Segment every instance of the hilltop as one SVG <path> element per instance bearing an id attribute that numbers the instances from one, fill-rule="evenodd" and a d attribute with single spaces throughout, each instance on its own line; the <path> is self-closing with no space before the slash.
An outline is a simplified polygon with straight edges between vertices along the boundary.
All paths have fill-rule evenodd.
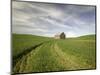
<path id="1" fill-rule="evenodd" d="M 86 35 L 78 37 L 78 39 L 86 40 L 90 39 L 91 40 L 95 40 L 96 36 L 97 35 L 94 34 L 90 35 Z"/>

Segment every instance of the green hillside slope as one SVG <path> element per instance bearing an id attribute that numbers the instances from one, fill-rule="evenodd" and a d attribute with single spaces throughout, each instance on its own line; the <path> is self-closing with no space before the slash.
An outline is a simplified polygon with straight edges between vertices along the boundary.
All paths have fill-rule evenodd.
<path id="1" fill-rule="evenodd" d="M 25 35 L 13 34 L 12 37 L 13 37 L 12 44 L 13 63 L 13 73 L 25 73 L 38 72 L 42 72 L 59 71 L 65 71 L 74 70 L 78 70 L 83 69 L 81 70 L 88 69 L 95 69 L 96 67 L 96 51 L 95 38 L 94 40 L 95 35 L 90 35 L 82 36 L 77 38 L 67 39 L 56 39 L 44 37 L 31 35 Z"/>
<path id="2" fill-rule="evenodd" d="M 92 35 L 86 35 L 78 37 L 78 39 L 82 39 L 87 40 L 89 39 L 94 40 L 96 39 L 96 35 L 94 34 Z"/>
<path id="3" fill-rule="evenodd" d="M 32 35 L 20 34 L 12 34 L 12 45 L 13 57 L 17 56 L 18 55 L 23 52 L 25 51 L 23 50 L 26 50 L 30 48 L 30 47 L 34 47 L 34 46 L 39 44 L 45 41 L 47 41 L 51 39 L 51 38 L 44 37 Z"/>

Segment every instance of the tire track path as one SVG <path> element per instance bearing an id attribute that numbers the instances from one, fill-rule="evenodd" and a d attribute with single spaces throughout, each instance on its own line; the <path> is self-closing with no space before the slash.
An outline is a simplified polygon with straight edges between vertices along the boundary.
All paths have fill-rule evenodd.
<path id="1" fill-rule="evenodd" d="M 63 64 L 64 70 L 75 70 L 73 69 L 79 68 L 79 64 L 78 63 L 73 60 L 75 59 L 72 59 L 70 55 L 68 55 L 61 50 L 61 48 L 59 48 L 59 46 L 57 44 L 56 42 L 54 45 L 54 50 L 56 54 L 59 59 L 59 61 L 61 64 L 62 66 Z"/>
<path id="2" fill-rule="evenodd" d="M 54 45 L 54 50 L 57 55 L 59 58 L 61 65 L 62 63 L 65 68 L 65 70 L 73 70 L 82 69 L 86 69 L 87 66 L 90 67 L 92 66 L 88 64 L 84 62 L 84 61 L 80 63 L 81 62 L 77 62 L 80 61 L 80 58 L 77 57 L 73 55 L 71 55 L 62 51 L 62 50 L 58 45 L 56 42 Z M 82 60 L 82 59 L 81 58 L 81 60 Z"/>
<path id="3" fill-rule="evenodd" d="M 84 65 L 82 65 L 76 61 L 78 61 L 78 60 L 75 56 L 71 55 L 70 55 L 67 53 L 63 52 L 61 48 L 59 46 L 56 41 L 47 41 L 49 42 L 45 42 L 41 44 L 34 48 L 30 48 L 29 52 L 22 55 L 17 58 L 18 60 L 14 66 L 14 69 L 13 69 L 15 73 L 23 73 L 38 72 L 43 72 L 58 71 L 71 70 L 82 69 Z M 85 66 L 87 66 L 86 64 Z"/>

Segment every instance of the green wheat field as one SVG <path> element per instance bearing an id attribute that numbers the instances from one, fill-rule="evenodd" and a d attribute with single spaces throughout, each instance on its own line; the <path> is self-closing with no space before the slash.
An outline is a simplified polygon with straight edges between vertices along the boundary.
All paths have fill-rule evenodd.
<path id="1" fill-rule="evenodd" d="M 96 44 L 95 35 L 88 35 L 82 36 L 75 38 L 58 39 L 54 39 L 54 38 L 38 36 L 34 35 L 16 34 L 12 34 L 12 64 L 13 64 L 12 68 L 12 72 L 15 73 L 32 73 L 43 72 L 60 71 L 80 70 L 89 69 L 95 69 L 96 67 Z"/>

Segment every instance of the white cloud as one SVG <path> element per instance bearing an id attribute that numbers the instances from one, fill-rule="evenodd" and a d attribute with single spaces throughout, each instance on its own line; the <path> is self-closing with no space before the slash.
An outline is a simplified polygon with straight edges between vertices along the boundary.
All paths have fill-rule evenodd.
<path id="1" fill-rule="evenodd" d="M 69 5 L 52 4 L 41 3 L 37 3 L 33 2 L 34 3 L 26 2 L 19 2 L 13 1 L 12 6 L 12 27 L 13 33 L 30 34 L 40 35 L 49 36 L 53 36 L 55 33 L 60 32 L 64 32 L 66 33 L 68 37 L 73 37 L 78 36 L 84 34 L 95 33 L 95 21 L 92 21 L 93 17 L 91 17 L 96 15 L 94 14 L 93 14 L 89 16 L 87 14 L 91 14 L 91 12 L 95 12 L 94 7 L 89 6 L 85 6 Z M 85 14 L 85 16 L 87 16 L 86 19 L 83 14 Z M 88 18 L 89 17 L 90 17 L 90 20 L 87 20 Z"/>

